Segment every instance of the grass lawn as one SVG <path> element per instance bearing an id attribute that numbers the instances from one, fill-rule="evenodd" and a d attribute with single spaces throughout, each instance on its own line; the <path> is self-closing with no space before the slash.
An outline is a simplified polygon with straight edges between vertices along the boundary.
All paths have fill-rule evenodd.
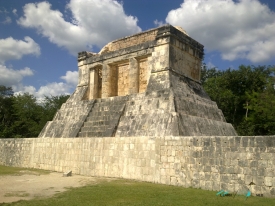
<path id="1" fill-rule="evenodd" d="M 133 181 L 121 179 L 102 180 L 87 186 L 78 188 L 71 188 L 65 192 L 57 194 L 51 198 L 35 199 L 27 201 L 21 201 L 13 203 L 5 203 L 0 205 L 20 205 L 35 206 L 39 205 L 62 206 L 87 206 L 91 205 L 98 206 L 103 206 L 107 205 L 114 206 L 120 205 L 121 206 L 129 205 L 134 206 L 161 206 L 159 205 L 170 206 L 179 205 L 183 206 L 218 205 L 232 205 L 236 206 L 251 205 L 260 206 L 269 205 L 275 205 L 275 198 L 253 197 L 249 197 L 246 201 L 244 196 L 237 196 L 234 198 L 229 196 L 225 197 L 217 197 L 215 191 L 207 191 L 199 189 L 187 188 L 180 187 Z M 20 168 L 11 168 L 16 173 Z M 0 167 L 0 174 L 3 173 L 1 165 Z"/>
<path id="2" fill-rule="evenodd" d="M 0 173 L 1 177 L 3 175 L 14 175 L 31 174 L 35 174 L 33 173 L 40 174 L 49 174 L 50 172 L 50 171 L 35 169 L 27 168 L 11 167 L 0 165 Z"/>

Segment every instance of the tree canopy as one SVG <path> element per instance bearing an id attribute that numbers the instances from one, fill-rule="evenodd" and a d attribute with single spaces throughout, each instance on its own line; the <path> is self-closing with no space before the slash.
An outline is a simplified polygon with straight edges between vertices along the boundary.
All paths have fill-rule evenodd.
<path id="1" fill-rule="evenodd" d="M 256 135 L 275 135 L 275 68 L 270 66 L 247 66 L 241 65 L 237 70 L 229 69 L 221 71 L 215 68 L 211 68 L 203 67 L 201 73 L 201 81 L 204 88 L 212 100 L 216 102 L 219 108 L 223 111 L 226 121 L 232 124 L 239 135 L 249 136 Z M 19 95 L 15 95 L 11 87 L 6 87 L 0 84 L 0 138 L 29 137 L 37 137 L 40 132 L 43 128 L 47 121 L 52 120 L 56 112 L 69 97 L 69 95 L 53 96 L 46 96 L 42 102 L 38 102 L 36 97 L 27 93 Z"/>
<path id="2" fill-rule="evenodd" d="M 232 123 L 239 135 L 275 135 L 275 88 L 274 90 L 275 80 L 274 76 L 275 72 L 274 67 L 260 66 L 257 67 L 253 66 L 246 66 L 242 65 L 236 70 L 229 69 L 222 71 L 212 68 L 209 69 L 205 67 L 202 70 L 202 83 L 205 90 L 212 100 L 216 102 L 218 106 L 223 112 L 227 122 Z"/>
<path id="3" fill-rule="evenodd" d="M 52 120 L 54 116 L 57 111 L 61 106 L 69 97 L 69 95 L 51 96 L 45 96 L 43 102 L 38 102 L 35 96 L 26 93 L 18 95 L 14 95 L 14 93 L 11 87 L 6 87 L 1 85 L 0 88 L 0 138 L 31 137 L 37 137 L 43 128 L 47 121 Z"/>

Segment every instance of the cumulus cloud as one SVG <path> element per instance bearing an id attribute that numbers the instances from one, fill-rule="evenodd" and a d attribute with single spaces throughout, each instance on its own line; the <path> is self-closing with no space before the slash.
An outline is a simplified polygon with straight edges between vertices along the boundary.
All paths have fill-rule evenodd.
<path id="1" fill-rule="evenodd" d="M 40 48 L 38 44 L 31 38 L 27 36 L 24 38 L 24 42 L 23 40 L 18 40 L 14 39 L 11 37 L 9 37 L 5 39 L 0 39 L 0 63 L 2 63 L 2 65 L 5 61 L 15 59 L 21 59 L 23 55 L 27 55 L 32 54 L 37 56 L 40 55 Z"/>
<path id="2" fill-rule="evenodd" d="M 35 28 L 40 34 L 49 39 L 49 41 L 63 48 L 66 48 L 71 54 L 75 55 L 79 52 L 90 48 L 94 45 L 101 47 L 110 41 L 120 37 L 136 33 L 141 31 L 140 27 L 137 26 L 137 18 L 135 17 L 126 15 L 121 4 L 117 1 L 113 0 L 89 0 L 83 1 L 75 0 L 71 0 L 66 7 L 72 14 L 72 18 L 70 22 L 66 21 L 60 11 L 51 9 L 51 4 L 47 2 L 33 3 L 26 4 L 23 9 L 24 11 L 24 16 L 19 19 L 18 22 L 22 27 Z"/>
<path id="3" fill-rule="evenodd" d="M 16 85 L 12 85 L 13 91 L 14 91 L 14 95 L 25 94 L 23 93 L 35 94 L 36 90 L 34 86 L 25 86 L 22 84 L 18 84 Z"/>
<path id="4" fill-rule="evenodd" d="M 157 19 L 155 20 L 154 21 L 155 26 L 159 26 L 158 27 L 163 25 L 166 24 L 162 21 L 158 21 Z"/>
<path id="5" fill-rule="evenodd" d="M 52 82 L 40 87 L 36 92 L 36 90 L 31 93 L 39 99 L 43 99 L 45 95 L 46 96 L 57 96 L 63 94 L 67 95 L 70 94 L 73 89 L 76 88 L 78 81 L 78 72 L 76 71 L 67 71 L 65 75 L 60 77 L 63 80 L 65 80 L 65 82 Z"/>
<path id="6" fill-rule="evenodd" d="M 13 39 L 14 38 L 10 37 L 5 39 L 0 39 L 0 84 L 3 85 L 7 86 L 11 86 L 15 92 L 23 93 L 27 92 L 32 93 L 36 90 L 33 86 L 24 86 L 22 83 L 23 78 L 34 75 L 34 72 L 28 66 L 23 69 L 16 70 L 12 68 L 8 68 L 5 64 L 5 61 L 17 59 L 21 59 L 24 55 L 30 55 L 28 54 L 36 55 L 36 56 L 40 55 L 40 48 L 38 44 L 31 38 L 29 37 L 25 37 L 25 41 Z"/>
<path id="7" fill-rule="evenodd" d="M 63 82 L 53 82 L 41 87 L 38 90 L 34 95 L 39 98 L 43 98 L 45 96 L 57 96 L 63 94 L 70 94 L 71 87 L 72 86 Z"/>
<path id="8" fill-rule="evenodd" d="M 13 14 L 17 16 L 17 9 L 13 9 L 12 12 Z"/>
<path id="9" fill-rule="evenodd" d="M 241 0 L 237 1 L 229 0 L 185 0 L 180 7 L 169 12 L 166 18 L 166 22 L 176 26 L 181 26 L 193 37 L 204 45 L 208 51 L 220 51 L 222 58 L 226 60 L 247 59 L 253 62 L 261 62 L 269 60 L 275 56 L 275 13 L 270 10 L 266 5 L 262 4 L 257 0 Z"/>
<path id="10" fill-rule="evenodd" d="M 25 41 L 20 40 L 16 40 L 10 37 L 6 39 L 0 39 L 0 85 L 11 86 L 15 92 L 15 96 L 17 94 L 29 93 L 32 94 L 38 98 L 38 100 L 43 98 L 46 94 L 46 96 L 52 95 L 55 96 L 62 94 L 70 94 L 72 90 L 76 87 L 78 79 L 78 71 L 67 71 L 64 76 L 60 77 L 65 82 L 52 82 L 42 86 L 38 90 L 34 87 L 29 85 L 23 85 L 22 80 L 26 77 L 34 75 L 34 71 L 27 67 L 23 69 L 16 70 L 8 67 L 4 65 L 5 61 L 13 59 L 20 59 L 24 55 L 30 54 L 39 55 L 40 53 L 40 49 L 39 45 L 34 42 L 30 37 L 25 37 Z"/>
<path id="11" fill-rule="evenodd" d="M 42 85 L 34 95 L 38 97 L 38 98 L 42 98 L 45 96 L 51 96 L 49 95 L 55 96 L 63 94 L 70 94 L 72 89 L 76 88 L 78 81 L 78 72 L 76 71 L 67 71 L 65 75 L 60 77 L 63 80 L 65 80 L 65 82 L 56 82 L 48 83 L 47 85 L 43 86 Z"/>
<path id="12" fill-rule="evenodd" d="M 14 85 L 12 87 L 15 92 L 13 93 L 16 95 L 27 93 L 31 94 L 35 96 L 38 102 L 41 102 L 44 98 L 46 96 L 58 96 L 63 94 L 66 95 L 70 94 L 70 89 L 71 89 L 70 85 L 67 84 L 63 82 L 53 82 L 46 85 L 42 86 L 37 90 L 35 87 L 31 86 L 26 86 L 22 84 Z"/>
<path id="13" fill-rule="evenodd" d="M 9 12 L 5 9 L 0 9 L 0 13 L 8 14 Z"/>
<path id="14" fill-rule="evenodd" d="M 65 80 L 66 82 L 67 83 L 75 87 L 77 86 L 78 82 L 78 72 L 76 71 L 67 71 L 65 76 L 61 76 L 61 79 Z"/>
<path id="15" fill-rule="evenodd" d="M 37 99 L 39 101 L 43 100 L 44 96 L 56 96 L 64 94 L 67 95 L 71 94 L 74 89 L 76 88 L 78 81 L 78 72 L 76 71 L 67 71 L 65 75 L 60 77 L 61 79 L 65 81 L 66 82 L 52 82 L 45 84 L 47 85 L 40 86 L 37 90 L 35 87 L 31 86 L 26 86 L 20 83 L 12 85 L 14 92 L 15 90 L 15 95 L 26 93 L 28 93 L 34 95 Z"/>
<path id="16" fill-rule="evenodd" d="M 0 23 L 4 24 L 8 24 L 12 23 L 12 19 L 11 18 L 7 16 L 5 20 Z"/>
<path id="17" fill-rule="evenodd" d="M 20 83 L 24 77 L 31 76 L 33 75 L 33 71 L 29 68 L 27 67 L 23 69 L 19 70 L 15 70 L 10 68 L 8 68 L 4 65 L 0 65 L 0 79 L 1 85 L 10 86 L 12 86 L 20 84 Z"/>

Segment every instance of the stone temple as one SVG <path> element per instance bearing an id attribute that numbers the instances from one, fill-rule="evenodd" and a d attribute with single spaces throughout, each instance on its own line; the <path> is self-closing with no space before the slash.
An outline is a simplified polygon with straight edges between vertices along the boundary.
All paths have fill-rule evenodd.
<path id="1" fill-rule="evenodd" d="M 48 122 L 40 133 L 40 138 L 14 138 L 0 139 L 0 164 L 19 167 L 37 168 L 61 172 L 71 171 L 76 174 L 99 177 L 110 177 L 130 179 L 149 182 L 218 191 L 223 190 L 232 193 L 244 194 L 249 190 L 256 196 L 275 197 L 275 136 L 238 136 L 231 124 L 226 123 L 222 112 L 203 90 L 200 81 L 201 62 L 203 58 L 203 46 L 185 33 L 181 28 L 166 25 L 110 42 L 98 54 L 87 52 L 81 52 L 78 57 L 79 75 L 79 81 L 75 91 L 67 101 L 56 114 L 53 120 Z"/>
<path id="2" fill-rule="evenodd" d="M 201 63 L 204 55 L 203 45 L 190 37 L 179 27 L 174 27 L 169 24 L 110 42 L 99 53 L 83 52 L 78 53 L 79 81 L 75 91 L 56 114 L 53 120 L 48 122 L 38 137 L 125 137 L 148 136 L 237 136 L 236 132 L 231 124 L 226 123 L 223 113 L 204 91 L 200 82 Z"/>

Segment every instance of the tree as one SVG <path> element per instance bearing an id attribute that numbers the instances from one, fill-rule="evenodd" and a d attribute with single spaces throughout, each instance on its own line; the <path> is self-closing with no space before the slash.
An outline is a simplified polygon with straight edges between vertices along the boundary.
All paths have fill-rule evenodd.
<path id="1" fill-rule="evenodd" d="M 247 66 L 241 65 L 238 70 L 228 69 L 224 71 L 220 71 L 214 68 L 210 69 L 206 69 L 207 71 L 202 71 L 203 86 L 205 90 L 209 95 L 212 100 L 216 102 L 218 106 L 223 112 L 227 122 L 232 123 L 235 128 L 240 135 L 253 135 L 255 130 L 253 129 L 255 126 L 253 122 L 247 120 L 247 116 L 252 115 L 252 112 L 249 113 L 249 107 L 251 99 L 249 95 L 256 92 L 260 94 L 264 92 L 269 84 L 271 84 L 274 72 L 272 67 L 260 66 L 256 67 L 252 66 Z"/>
<path id="2" fill-rule="evenodd" d="M 7 137 L 5 138 L 12 137 L 13 135 L 13 131 L 12 133 L 11 127 L 13 123 L 13 109 L 12 105 L 13 103 L 13 93 L 14 93 L 11 87 L 6 87 L 2 85 L 0 85 L 0 138 Z"/>
<path id="3" fill-rule="evenodd" d="M 41 118 L 43 114 L 43 107 L 38 104 L 37 105 L 36 99 L 33 95 L 26 93 L 21 95 L 19 95 L 14 98 L 14 100 L 13 104 L 15 120 L 12 126 L 13 129 L 17 137 L 37 137 L 42 128 L 41 128 L 40 124 Z"/>
<path id="4" fill-rule="evenodd" d="M 40 132 L 43 128 L 47 121 L 52 120 L 55 114 L 61 106 L 69 97 L 69 95 L 51 96 L 45 96 L 45 97 L 42 103 L 37 102 L 36 97 L 30 94 L 26 93 L 18 95 L 14 95 L 12 88 L 0 85 L 0 138 L 26 137 L 37 137 Z"/>
<path id="5" fill-rule="evenodd" d="M 51 121 L 58 110 L 59 110 L 63 103 L 65 103 L 70 96 L 71 95 L 60 95 L 58 96 L 45 96 L 43 101 L 42 103 L 43 111 L 43 115 L 41 120 L 42 128 L 43 128 L 47 121 Z"/>
<path id="6" fill-rule="evenodd" d="M 221 76 L 223 73 L 223 72 L 214 67 L 212 68 L 207 68 L 207 67 L 204 63 L 204 65 L 201 70 L 201 83 L 204 84 L 207 79 L 208 81 L 208 79 Z"/>
<path id="7" fill-rule="evenodd" d="M 246 122 L 250 125 L 252 125 L 252 130 L 254 135 L 274 135 L 275 133 L 275 106 L 274 108 L 275 102 L 275 86 L 274 88 L 275 82 L 274 75 L 271 75 L 267 82 L 266 86 L 263 90 L 262 92 L 257 92 L 253 91 L 251 94 L 247 92 L 247 104 L 243 106 L 247 109 Z"/>
<path id="8" fill-rule="evenodd" d="M 0 97 L 9 97 L 13 96 L 14 93 L 11 87 L 7 87 L 2 85 L 0 85 Z"/>

